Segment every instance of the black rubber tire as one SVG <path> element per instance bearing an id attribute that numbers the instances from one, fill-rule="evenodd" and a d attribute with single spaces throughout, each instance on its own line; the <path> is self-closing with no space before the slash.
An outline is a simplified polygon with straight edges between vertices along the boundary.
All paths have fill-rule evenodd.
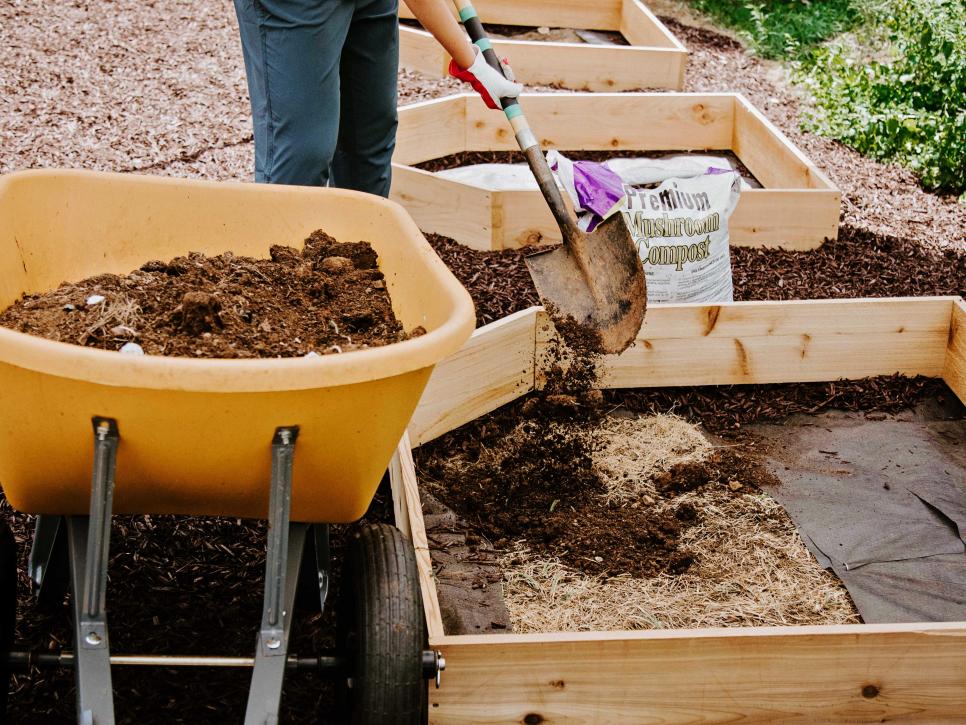
<path id="1" fill-rule="evenodd" d="M 349 671 L 341 694 L 345 720 L 356 725 L 413 725 L 426 721 L 427 683 L 422 674 L 422 655 L 426 642 L 426 631 L 414 551 L 412 545 L 397 528 L 384 524 L 362 524 L 355 529 L 343 565 L 338 628 L 340 649 L 347 658 Z"/>
<path id="2" fill-rule="evenodd" d="M 13 649 L 15 634 L 17 598 L 17 578 L 18 549 L 15 538 L 6 521 L 0 521 L 0 653 L 7 654 Z M 10 670 L 0 664 L 0 722 L 6 722 L 6 713 L 8 694 L 10 687 Z"/>

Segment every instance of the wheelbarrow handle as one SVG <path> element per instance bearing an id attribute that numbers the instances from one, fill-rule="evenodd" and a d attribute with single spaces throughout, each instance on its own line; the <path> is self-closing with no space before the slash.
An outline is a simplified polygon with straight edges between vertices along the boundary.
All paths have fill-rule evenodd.
<path id="1" fill-rule="evenodd" d="M 499 102 L 514 132 L 519 147 L 524 154 L 541 191 L 548 204 L 563 235 L 565 244 L 581 233 L 564 203 L 562 195 L 540 147 L 539 142 L 530 127 L 522 107 L 517 98 L 500 98 Z M 453 0 L 458 11 L 460 20 L 473 43 L 480 48 L 487 63 L 506 77 L 506 73 L 486 34 L 481 21 L 470 0 Z"/>

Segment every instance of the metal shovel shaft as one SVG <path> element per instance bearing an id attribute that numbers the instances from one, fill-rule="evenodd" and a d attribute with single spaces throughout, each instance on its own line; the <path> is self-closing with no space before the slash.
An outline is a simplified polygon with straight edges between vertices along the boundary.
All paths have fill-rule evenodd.
<path id="1" fill-rule="evenodd" d="M 616 214 L 589 234 L 581 231 L 568 211 L 549 165 L 517 99 L 503 97 L 500 102 L 521 149 L 561 232 L 563 244 L 560 248 L 531 255 L 526 260 L 541 300 L 554 318 L 575 323 L 586 331 L 599 333 L 599 349 L 593 352 L 621 353 L 633 342 L 642 325 L 646 306 L 645 278 L 636 245 L 621 214 Z M 487 63 L 505 75 L 502 65 L 492 48 L 477 14 L 469 0 L 454 0 L 461 20 L 471 39 L 481 49 Z"/>

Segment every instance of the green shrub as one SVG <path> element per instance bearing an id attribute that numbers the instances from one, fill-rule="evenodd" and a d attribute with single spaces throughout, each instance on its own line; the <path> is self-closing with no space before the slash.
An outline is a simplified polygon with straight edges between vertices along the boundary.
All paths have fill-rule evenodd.
<path id="1" fill-rule="evenodd" d="M 716 23 L 735 30 L 757 54 L 767 58 L 776 59 L 796 56 L 820 42 L 853 27 L 860 17 L 854 6 L 857 0 L 689 0 L 690 5 L 701 11 Z"/>
<path id="2" fill-rule="evenodd" d="M 857 42 L 856 36 L 844 36 L 814 51 L 809 58 L 796 64 L 796 77 L 807 86 L 813 98 L 803 117 L 805 128 L 839 140 L 861 152 L 881 160 L 895 160 L 917 172 L 925 188 L 962 193 L 966 190 L 966 14 L 962 0 L 866 0 L 867 34 Z"/>

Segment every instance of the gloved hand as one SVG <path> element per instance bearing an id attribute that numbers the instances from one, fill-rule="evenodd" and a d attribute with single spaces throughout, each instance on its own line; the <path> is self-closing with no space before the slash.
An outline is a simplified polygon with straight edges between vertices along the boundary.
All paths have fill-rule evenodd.
<path id="1" fill-rule="evenodd" d="M 475 59 L 472 65 L 465 70 L 460 69 L 455 60 L 451 60 L 449 68 L 449 74 L 458 79 L 470 83 L 474 89 L 479 93 L 488 107 L 492 109 L 501 110 L 499 99 L 503 97 L 515 98 L 522 92 L 523 86 L 513 80 L 512 72 L 506 60 L 500 62 L 507 74 L 506 78 L 486 62 L 482 52 L 478 46 L 474 46 Z"/>

